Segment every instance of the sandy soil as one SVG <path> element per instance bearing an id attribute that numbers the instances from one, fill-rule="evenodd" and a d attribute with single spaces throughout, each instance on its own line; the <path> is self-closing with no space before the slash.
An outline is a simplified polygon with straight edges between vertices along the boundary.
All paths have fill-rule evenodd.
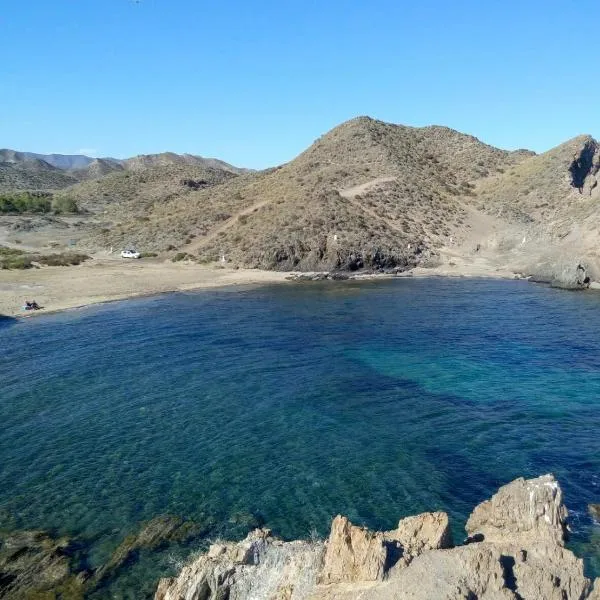
<path id="1" fill-rule="evenodd" d="M 145 259 L 136 261 L 108 258 L 98 258 L 74 267 L 45 267 L 20 271 L 10 270 L 0 270 L 0 316 L 21 316 L 45 313 L 109 301 L 159 293 L 241 284 L 259 284 L 283 281 L 288 273 L 251 270 L 222 268 L 179 263 L 152 261 Z M 34 300 L 45 308 L 35 313 L 26 313 L 21 309 L 26 300 Z"/>
<path id="2" fill-rule="evenodd" d="M 74 267 L 43 267 L 21 271 L 9 270 L 0 270 L 0 316 L 31 316 L 104 302 L 174 291 L 181 291 L 233 285 L 245 285 L 284 282 L 291 273 L 245 269 L 235 269 L 216 266 L 201 266 L 191 263 L 176 263 L 145 259 L 137 261 L 100 257 Z M 400 275 L 421 277 L 440 276 L 515 278 L 514 271 L 502 268 L 481 258 L 467 260 L 456 255 L 445 257 L 448 261 L 435 268 L 418 268 Z M 26 300 L 34 300 L 45 308 L 34 313 L 27 313 L 21 309 Z M 370 279 L 381 275 L 358 275 L 356 279 Z"/>

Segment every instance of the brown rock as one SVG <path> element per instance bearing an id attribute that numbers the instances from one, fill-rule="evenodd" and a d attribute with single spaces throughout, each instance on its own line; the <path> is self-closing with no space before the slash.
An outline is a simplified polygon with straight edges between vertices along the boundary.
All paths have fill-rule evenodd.
<path id="1" fill-rule="evenodd" d="M 371 581 L 383 579 L 387 555 L 386 540 L 382 533 L 376 533 L 364 528 L 352 525 L 350 521 L 345 517 L 339 515 L 333 520 L 329 538 L 327 544 L 323 567 L 319 576 L 319 582 L 324 584 L 337 583 L 347 581 Z"/>
<path id="2" fill-rule="evenodd" d="M 557 482 L 552 475 L 545 475 L 538 478 L 527 480 L 520 478 L 504 486 L 490 499 L 477 506 L 469 518 L 466 527 L 469 538 L 473 541 L 483 541 L 527 545 L 531 543 L 538 544 L 543 543 L 563 545 L 565 536 L 567 511 L 562 502 L 562 492 Z"/>
<path id="3" fill-rule="evenodd" d="M 400 520 L 397 529 L 385 533 L 386 539 L 397 541 L 402 547 L 404 555 L 416 556 L 427 550 L 449 548 L 453 545 L 448 515 L 443 512 L 432 512 L 409 517 Z"/>

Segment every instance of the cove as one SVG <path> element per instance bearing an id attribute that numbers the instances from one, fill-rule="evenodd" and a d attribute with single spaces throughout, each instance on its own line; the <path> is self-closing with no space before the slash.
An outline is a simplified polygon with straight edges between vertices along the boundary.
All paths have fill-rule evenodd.
<path id="1" fill-rule="evenodd" d="M 373 528 L 390 529 L 400 517 L 428 510 L 449 511 L 457 540 L 471 508 L 509 480 L 552 472 L 561 483 L 571 515 L 572 549 L 585 558 L 589 573 L 600 573 L 600 531 L 587 514 L 587 503 L 600 502 L 600 295 L 562 291 L 518 281 L 450 279 L 405 279 L 394 281 L 306 283 L 168 295 L 116 303 L 0 325 L 0 529 L 46 529 L 88 540 L 92 567 L 105 562 L 121 539 L 146 521 L 164 513 L 215 524 L 210 536 L 242 537 L 246 528 L 261 522 L 288 539 L 326 533 L 335 513 Z M 171 574 L 198 542 L 142 557 L 96 596 L 130 598 L 151 594 L 156 577 Z"/>

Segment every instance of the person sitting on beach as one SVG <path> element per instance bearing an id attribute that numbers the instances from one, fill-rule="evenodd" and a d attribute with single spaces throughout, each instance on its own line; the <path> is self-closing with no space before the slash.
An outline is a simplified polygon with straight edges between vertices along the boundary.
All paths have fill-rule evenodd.
<path id="1" fill-rule="evenodd" d="M 35 300 L 33 301 L 25 301 L 25 310 L 36 310 L 41 309 Z"/>

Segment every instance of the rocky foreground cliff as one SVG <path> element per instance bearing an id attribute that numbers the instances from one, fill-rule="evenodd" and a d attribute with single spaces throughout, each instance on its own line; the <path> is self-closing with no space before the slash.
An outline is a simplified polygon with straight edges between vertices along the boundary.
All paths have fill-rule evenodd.
<path id="1" fill-rule="evenodd" d="M 273 537 L 269 530 L 257 529 L 241 542 L 213 544 L 207 552 L 181 571 L 178 577 L 160 580 L 154 600 L 302 600 L 347 600 L 358 598 L 367 600 L 600 600 L 600 578 L 594 583 L 584 576 L 583 562 L 564 546 L 568 532 L 567 513 L 559 484 L 551 474 L 534 479 L 518 479 L 503 487 L 490 499 L 477 506 L 466 524 L 467 537 L 464 544 L 454 546 L 450 532 L 448 515 L 442 512 L 426 513 L 401 520 L 392 531 L 377 532 L 353 525 L 345 517 L 337 516 L 333 521 L 329 538 L 326 542 L 314 541 L 284 542 Z"/>

